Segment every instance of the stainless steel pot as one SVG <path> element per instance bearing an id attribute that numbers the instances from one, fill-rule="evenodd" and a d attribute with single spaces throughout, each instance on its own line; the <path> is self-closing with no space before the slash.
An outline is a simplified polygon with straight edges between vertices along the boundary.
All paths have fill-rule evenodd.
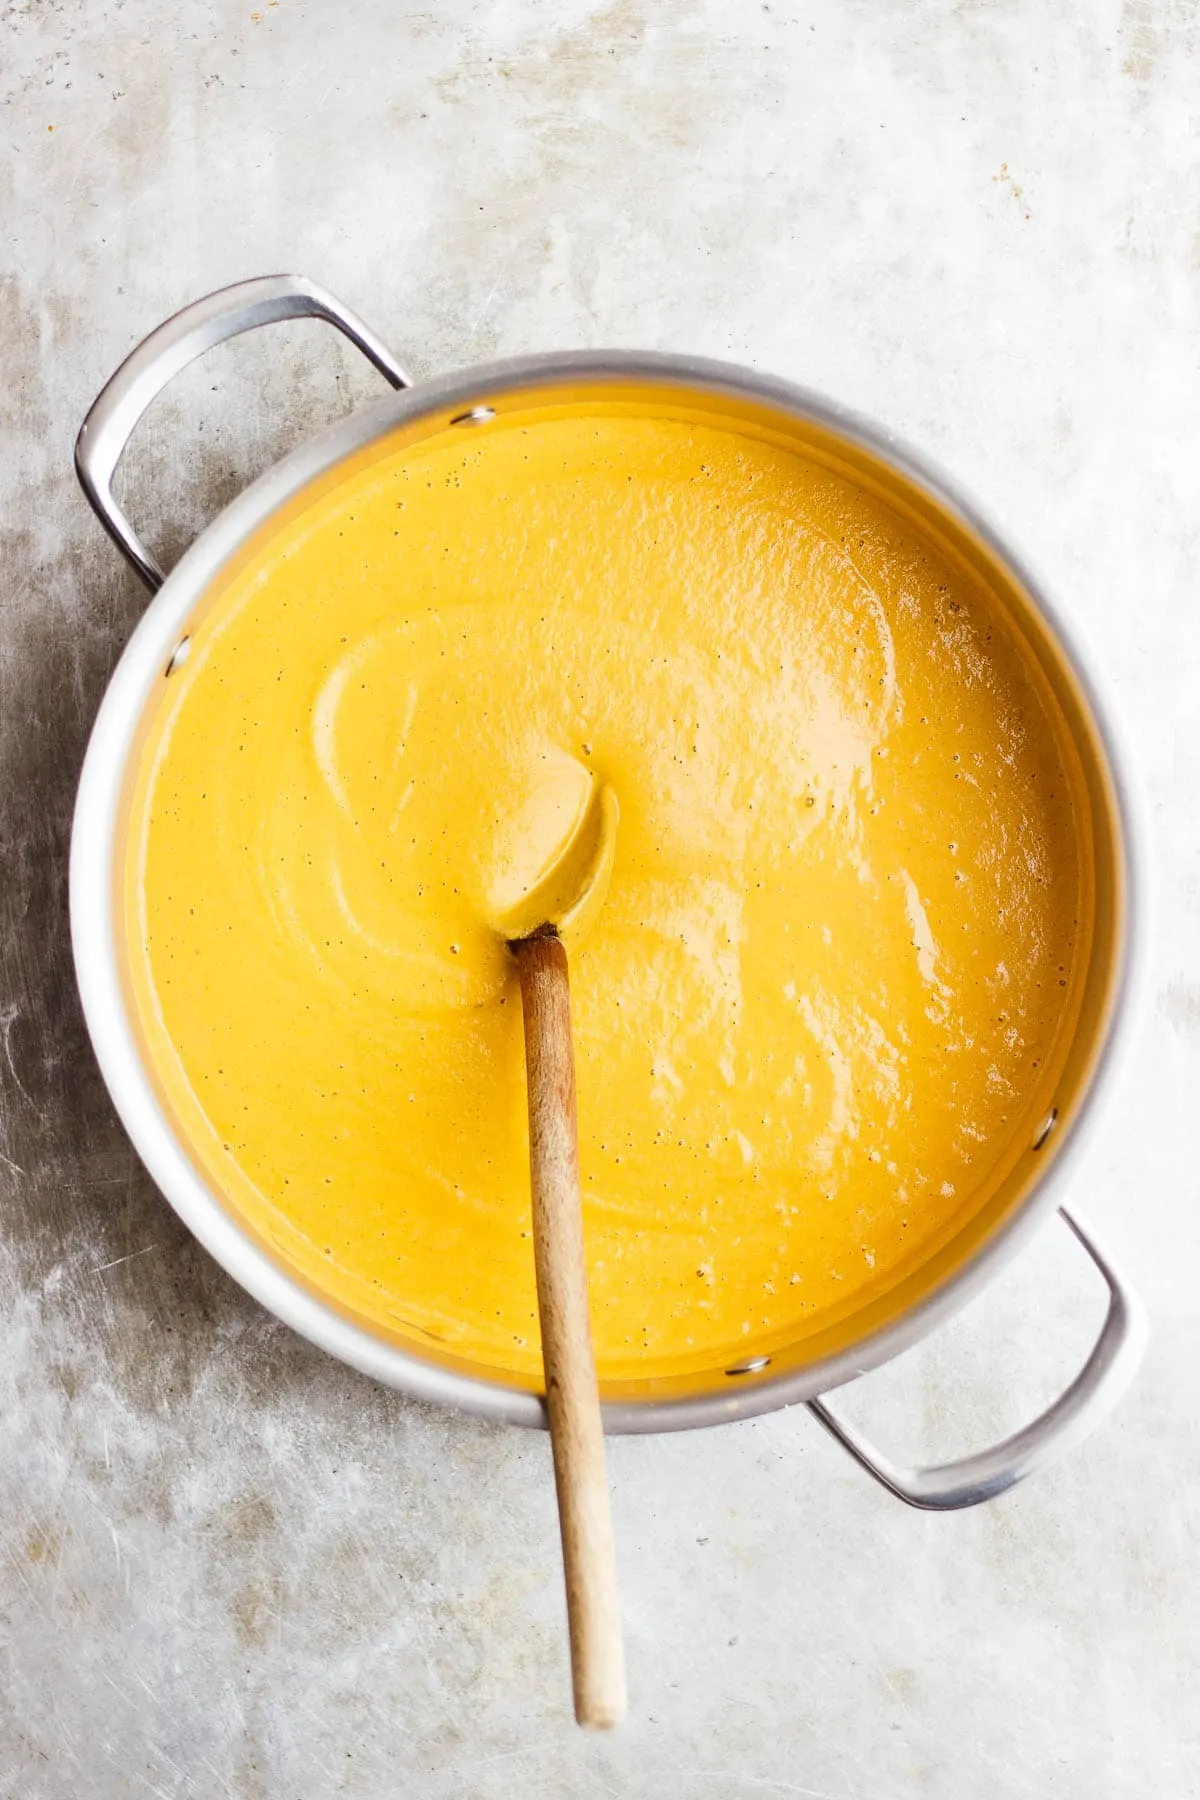
<path id="1" fill-rule="evenodd" d="M 966 1301 L 1059 1201 L 1128 1031 L 1136 978 L 1138 855 L 1132 812 L 1111 725 L 1073 633 L 1021 565 L 947 481 L 882 431 L 797 387 L 734 366 L 665 355 L 598 353 L 529 356 L 412 386 L 402 367 L 367 327 L 323 289 L 301 278 L 267 276 L 214 293 L 170 318 L 135 349 L 97 398 L 80 432 L 75 459 L 82 486 L 103 524 L 155 594 L 114 675 L 97 718 L 80 781 L 71 853 L 71 920 L 76 969 L 88 1027 L 113 1100 L 149 1171 L 180 1216 L 215 1258 L 271 1311 L 348 1364 L 416 1396 L 524 1425 L 544 1422 L 539 1395 L 487 1380 L 374 1335 L 295 1279 L 245 1230 L 206 1179 L 159 1102 L 139 1041 L 123 970 L 120 845 L 128 811 L 131 766 L 146 715 L 213 582 L 279 526 L 282 512 L 380 449 L 458 424 L 486 424 L 494 415 L 569 388 L 573 395 L 659 387 L 668 401 L 780 433 L 903 510 L 968 564 L 1015 620 L 1054 691 L 1075 743 L 1090 804 L 1097 905 L 1082 1011 L 1053 1110 L 991 1202 L 916 1272 L 846 1322 L 799 1346 L 685 1380 L 632 1383 L 606 1396 L 605 1425 L 611 1431 L 656 1431 L 716 1423 L 803 1401 L 869 1472 L 903 1501 L 933 1510 L 967 1506 L 999 1493 L 1077 1443 L 1112 1405 L 1138 1365 L 1145 1334 L 1141 1310 L 1126 1284 L 1073 1214 L 1062 1214 L 1107 1284 L 1110 1302 L 1102 1330 L 1082 1371 L 1046 1412 L 1011 1438 L 964 1460 L 935 1468 L 901 1469 L 888 1462 L 818 1397 L 908 1348 Z M 398 391 L 304 443 L 232 502 L 165 577 L 113 498 L 111 480 L 130 433 L 150 401 L 177 371 L 214 344 L 272 320 L 321 317 L 346 335 Z"/>

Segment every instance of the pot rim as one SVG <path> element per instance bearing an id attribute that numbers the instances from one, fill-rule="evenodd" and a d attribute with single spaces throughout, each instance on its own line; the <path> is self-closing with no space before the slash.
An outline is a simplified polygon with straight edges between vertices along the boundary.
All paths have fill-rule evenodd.
<path id="1" fill-rule="evenodd" d="M 1077 1160 L 1131 1045 L 1148 962 L 1145 934 L 1146 858 L 1128 760 L 1106 691 L 1076 624 L 1067 621 L 1026 566 L 946 475 L 890 432 L 800 385 L 726 362 L 663 353 L 587 351 L 532 354 L 453 371 L 386 397 L 309 437 L 239 494 L 191 544 L 146 608 L 114 671 L 98 712 L 82 767 L 73 819 L 70 858 L 70 911 L 73 952 L 84 1015 L 103 1078 L 125 1129 L 159 1189 L 201 1244 L 251 1296 L 304 1337 L 361 1372 L 424 1401 L 527 1427 L 546 1424 L 541 1395 L 429 1363 L 355 1323 L 285 1272 L 238 1223 L 194 1167 L 157 1099 L 134 1038 L 120 975 L 113 872 L 120 801 L 127 765 L 148 699 L 202 594 L 229 558 L 288 500 L 340 462 L 404 424 L 473 406 L 513 389 L 527 390 L 575 379 L 599 382 L 636 380 L 765 405 L 830 433 L 891 468 L 993 556 L 1041 616 L 1074 678 L 1099 743 L 1114 799 L 1124 902 L 1110 1012 L 1093 1070 L 1049 1163 L 1011 1213 L 917 1304 L 846 1349 L 799 1370 L 741 1374 L 726 1392 L 605 1403 L 605 1431 L 642 1433 L 698 1427 L 754 1416 L 814 1398 L 900 1355 L 960 1308 L 1017 1252 L 1048 1211 L 1060 1201 L 1070 1165 Z"/>

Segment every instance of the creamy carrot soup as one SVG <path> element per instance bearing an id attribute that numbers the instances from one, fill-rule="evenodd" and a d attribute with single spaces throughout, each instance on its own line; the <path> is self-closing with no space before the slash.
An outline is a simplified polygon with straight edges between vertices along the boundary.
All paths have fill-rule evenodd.
<path id="1" fill-rule="evenodd" d="M 165 1103 L 227 1206 L 304 1281 L 374 1328 L 536 1382 L 540 1369 L 530 1228 L 521 1005 L 510 953 L 487 923 L 489 894 L 513 819 L 555 760 L 591 770 L 620 800 L 616 864 L 602 913 L 573 956 L 582 1176 L 598 1369 L 607 1379 L 718 1366 L 749 1343 L 798 1340 L 885 1290 L 983 1204 L 1028 1138 L 1063 1060 L 1091 927 L 1079 784 L 1050 692 L 997 607 L 897 514 L 812 460 L 726 427 L 643 412 L 601 407 L 451 431 L 380 459 L 316 501 L 233 579 L 166 684 L 134 793 L 125 897 L 136 1009 Z"/>

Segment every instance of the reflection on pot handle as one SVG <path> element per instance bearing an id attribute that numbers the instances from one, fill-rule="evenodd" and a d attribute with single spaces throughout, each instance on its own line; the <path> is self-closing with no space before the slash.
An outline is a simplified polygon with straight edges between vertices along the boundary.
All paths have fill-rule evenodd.
<path id="1" fill-rule="evenodd" d="M 268 323 L 307 317 L 323 319 L 344 333 L 394 388 L 409 387 L 412 381 L 387 348 L 361 320 L 324 289 L 303 277 L 283 275 L 251 279 L 219 290 L 180 310 L 146 337 L 124 361 L 98 395 L 79 432 L 75 452 L 76 469 L 85 494 L 104 527 L 153 592 L 165 579 L 164 571 L 144 547 L 112 493 L 112 477 L 134 427 L 155 396 L 186 365 L 216 344 Z"/>
<path id="2" fill-rule="evenodd" d="M 808 1402 L 811 1411 L 863 1468 L 899 1499 L 916 1508 L 941 1511 L 964 1508 L 991 1499 L 1060 1458 L 1084 1439 L 1116 1403 L 1135 1373 L 1145 1347 L 1147 1327 L 1140 1303 L 1089 1234 L 1065 1207 L 1060 1214 L 1088 1253 L 1107 1283 L 1110 1298 L 1106 1318 L 1089 1358 L 1073 1382 L 1037 1419 L 1000 1443 L 962 1459 L 933 1467 L 900 1468 L 871 1447 L 859 1432 L 834 1413 L 822 1398 Z"/>

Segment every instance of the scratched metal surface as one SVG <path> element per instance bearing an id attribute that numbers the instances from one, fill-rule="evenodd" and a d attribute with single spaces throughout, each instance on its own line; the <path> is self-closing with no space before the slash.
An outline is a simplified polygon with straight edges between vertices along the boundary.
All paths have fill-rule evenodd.
<path id="1" fill-rule="evenodd" d="M 0 898 L 0 1792 L 27 1800 L 330 1796 L 822 1796 L 829 1800 L 1105 1800 L 1197 1794 L 1200 1447 L 1196 1263 L 1200 1248 L 1200 773 L 1195 421 L 1199 413 L 1195 12 L 1187 0 L 1052 9 L 1032 0 L 809 0 L 799 7 L 706 0 L 410 5 L 60 5 L 17 2 L 5 10 L 0 62 L 0 525 L 0 796 L 4 869 Z M 953 468 L 1015 535 L 1097 640 L 1142 761 L 1159 876 L 1153 1010 L 1123 1097 L 1103 1126 L 1080 1196 L 1145 1291 L 1157 1335 L 1140 1385 L 1110 1426 L 1067 1465 L 979 1514 L 941 1521 L 906 1513 L 858 1476 L 803 1415 L 612 1449 L 633 1703 L 629 1727 L 610 1742 L 571 1729 L 546 1442 L 421 1409 L 339 1368 L 274 1323 L 195 1248 L 137 1165 L 103 1091 L 80 1023 L 67 946 L 65 875 L 71 798 L 90 718 L 143 601 L 74 490 L 69 449 L 85 404 L 130 343 L 180 302 L 231 278 L 288 266 L 312 273 L 359 308 L 422 373 L 519 349 L 605 343 L 683 348 L 757 362 L 874 412 Z M 364 398 L 372 384 L 330 334 L 299 326 L 220 353 L 182 379 L 147 420 L 125 479 L 130 506 L 167 555 L 295 435 Z M 1084 1351 L 1099 1299 L 1052 1228 L 993 1293 L 932 1345 L 864 1385 L 855 1413 L 906 1449 L 964 1447 L 1028 1415 Z"/>

